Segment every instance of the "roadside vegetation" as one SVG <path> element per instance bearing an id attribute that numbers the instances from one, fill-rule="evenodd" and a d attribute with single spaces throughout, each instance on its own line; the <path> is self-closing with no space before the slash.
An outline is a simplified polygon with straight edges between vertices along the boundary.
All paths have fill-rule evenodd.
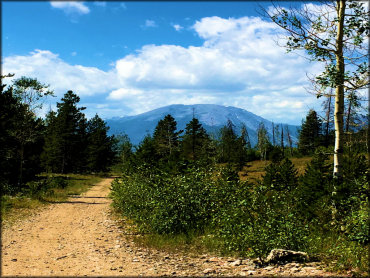
<path id="1" fill-rule="evenodd" d="M 338 271 L 351 270 L 363 274 L 368 273 L 369 222 L 368 217 L 369 172 L 364 141 L 365 129 L 354 130 L 346 142 L 344 157 L 343 180 L 339 183 L 333 177 L 333 146 L 327 143 L 322 123 L 317 115 L 313 118 L 310 110 L 301 128 L 298 145 L 289 147 L 288 138 L 279 136 L 274 145 L 263 125 L 260 126 L 258 144 L 252 148 L 245 127 L 238 129 L 229 121 L 218 135 L 208 135 L 196 118 L 187 124 L 185 131 L 178 131 L 175 119 L 168 114 L 159 122 L 152 136 L 148 136 L 134 149 L 126 136 L 121 142 L 121 163 L 116 166 L 121 168 L 122 175 L 113 182 L 111 195 L 115 209 L 130 222 L 140 236 L 138 242 L 149 246 L 171 250 L 191 250 L 195 252 L 210 252 L 258 258 L 263 261 L 272 249 L 281 248 L 307 252 L 311 257 L 330 262 L 335 261 L 334 269 Z M 314 124 L 318 126 L 318 132 L 306 127 Z"/>

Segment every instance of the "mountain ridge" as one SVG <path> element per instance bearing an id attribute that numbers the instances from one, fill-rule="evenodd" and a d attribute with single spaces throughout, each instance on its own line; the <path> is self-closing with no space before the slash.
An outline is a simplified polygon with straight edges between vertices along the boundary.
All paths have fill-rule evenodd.
<path id="1" fill-rule="evenodd" d="M 110 128 L 109 133 L 111 136 L 113 134 L 126 133 L 129 137 L 132 143 L 138 145 L 141 141 L 148 133 L 152 135 L 157 124 L 165 115 L 170 114 L 177 121 L 177 130 L 184 130 L 187 123 L 191 120 L 193 116 L 199 120 L 207 132 L 216 136 L 219 129 L 226 124 L 229 118 L 235 127 L 236 134 L 240 134 L 240 129 L 243 123 L 246 125 L 252 146 L 257 143 L 257 130 L 261 122 L 264 124 L 270 138 L 272 138 L 272 122 L 244 109 L 231 106 L 225 106 L 213 104 L 196 104 L 192 105 L 174 104 L 155 109 L 150 111 L 133 116 L 116 117 L 105 120 Z M 298 134 L 297 130 L 298 126 L 281 123 L 275 123 L 275 126 L 283 124 L 285 130 L 287 125 L 294 144 L 297 142 Z M 287 145 L 287 138 L 285 142 Z"/>

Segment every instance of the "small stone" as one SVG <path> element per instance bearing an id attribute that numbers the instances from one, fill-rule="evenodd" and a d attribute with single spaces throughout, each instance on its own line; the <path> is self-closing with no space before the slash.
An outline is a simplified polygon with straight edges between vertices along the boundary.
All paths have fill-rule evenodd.
<path id="1" fill-rule="evenodd" d="M 289 270 L 294 273 L 301 271 L 300 270 L 300 269 L 296 267 L 294 267 Z"/>
<path id="2" fill-rule="evenodd" d="M 138 262 L 141 261 L 137 258 L 135 258 L 131 261 L 134 262 Z"/>
<path id="3" fill-rule="evenodd" d="M 262 269 L 269 271 L 274 269 L 274 266 L 268 266 Z"/>
<path id="4" fill-rule="evenodd" d="M 10 260 L 13 262 L 16 262 L 18 260 L 15 258 Z"/>
<path id="5" fill-rule="evenodd" d="M 18 231 L 23 231 L 23 229 L 18 229 Z"/>
<path id="6" fill-rule="evenodd" d="M 204 270 L 203 273 L 206 274 L 214 273 L 216 271 L 214 269 L 208 268 Z"/>
<path id="7" fill-rule="evenodd" d="M 278 263 L 299 262 L 304 262 L 309 260 L 307 253 L 298 251 L 287 250 L 283 249 L 273 249 L 267 257 L 266 260 L 267 263 Z"/>
<path id="8" fill-rule="evenodd" d="M 309 271 L 315 271 L 316 269 L 317 268 L 313 267 L 305 266 L 307 267 L 303 267 L 302 270 Z"/>
<path id="9" fill-rule="evenodd" d="M 249 270 L 247 273 L 249 275 L 253 275 L 257 272 L 255 271 Z"/>
<path id="10" fill-rule="evenodd" d="M 230 263 L 231 266 L 238 266 L 242 264 L 242 261 L 238 259 L 239 260 L 236 260 Z"/>

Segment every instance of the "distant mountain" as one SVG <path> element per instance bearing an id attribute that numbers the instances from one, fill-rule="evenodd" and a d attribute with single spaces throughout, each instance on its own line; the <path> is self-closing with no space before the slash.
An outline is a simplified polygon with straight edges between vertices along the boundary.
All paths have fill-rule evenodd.
<path id="1" fill-rule="evenodd" d="M 116 117 L 105 120 L 110 128 L 109 133 L 112 134 L 126 133 L 129 137 L 132 143 L 136 145 L 139 144 L 146 134 L 153 134 L 155 128 L 159 120 L 163 119 L 165 115 L 170 114 L 174 117 L 177 122 L 177 128 L 184 130 L 187 123 L 191 121 L 193 114 L 201 123 L 208 133 L 217 136 L 219 129 L 226 124 L 229 118 L 235 126 L 235 131 L 239 134 L 243 122 L 246 126 L 252 145 L 257 144 L 257 130 L 261 121 L 265 126 L 271 139 L 272 137 L 272 122 L 254 114 L 246 110 L 234 107 L 209 104 L 183 105 L 181 104 L 178 105 L 171 105 L 163 107 L 141 114 L 134 116 Z M 285 126 L 288 126 L 290 134 L 294 143 L 298 142 L 298 126 L 284 124 L 284 134 L 285 132 Z"/>

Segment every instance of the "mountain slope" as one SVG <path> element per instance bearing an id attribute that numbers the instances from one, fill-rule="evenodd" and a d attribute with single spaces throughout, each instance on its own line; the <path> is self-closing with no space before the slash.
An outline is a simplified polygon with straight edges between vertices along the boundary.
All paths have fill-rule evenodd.
<path id="1" fill-rule="evenodd" d="M 239 134 L 243 123 L 246 125 L 252 145 L 257 144 L 257 130 L 261 122 L 264 124 L 271 139 L 272 137 L 272 122 L 243 109 L 211 104 L 184 105 L 180 104 L 162 107 L 139 115 L 107 119 L 107 124 L 110 128 L 110 134 L 126 133 L 130 137 L 132 144 L 139 144 L 146 134 L 153 134 L 155 128 L 159 120 L 163 119 L 164 115 L 171 114 L 177 122 L 178 129 L 184 130 L 187 123 L 191 121 L 193 114 L 202 124 L 205 129 L 211 134 L 217 137 L 217 131 L 226 124 L 229 118 L 235 126 L 235 131 Z M 291 136 L 294 142 L 297 142 L 297 130 L 298 126 L 288 125 Z M 286 125 L 284 123 L 284 134 Z"/>

